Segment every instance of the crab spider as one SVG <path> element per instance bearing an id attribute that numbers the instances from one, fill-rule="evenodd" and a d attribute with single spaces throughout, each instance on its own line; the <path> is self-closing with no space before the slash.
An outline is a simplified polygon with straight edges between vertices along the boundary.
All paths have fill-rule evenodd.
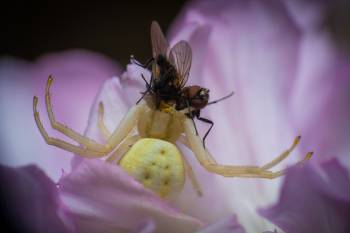
<path id="1" fill-rule="evenodd" d="M 113 132 L 109 132 L 103 121 L 103 104 L 99 103 L 99 115 L 97 124 L 106 142 L 102 144 L 78 133 L 56 120 L 52 109 L 50 89 L 53 82 L 51 75 L 48 79 L 45 94 L 46 107 L 50 122 L 52 127 L 81 145 L 72 144 L 56 138 L 50 137 L 43 126 L 37 108 L 38 98 L 34 95 L 33 104 L 34 117 L 39 130 L 46 143 L 87 158 L 97 158 L 106 157 L 106 161 L 111 163 L 116 162 L 136 179 L 162 197 L 166 197 L 181 192 L 185 179 L 185 173 L 189 176 L 191 183 L 199 196 L 203 193 L 190 165 L 174 143 L 179 142 L 188 147 L 193 153 L 200 164 L 209 172 L 228 177 L 240 177 L 273 179 L 284 174 L 285 170 L 274 172 L 270 169 L 288 157 L 300 141 L 300 136 L 296 137 L 291 147 L 270 162 L 262 166 L 246 166 L 224 165 L 218 164 L 210 153 L 204 148 L 202 140 L 197 134 L 192 120 L 186 114 L 189 109 L 178 111 L 171 107 L 160 111 L 156 109 L 152 100 L 147 97 L 130 109 Z M 311 158 L 313 152 L 309 152 L 299 163 L 303 162 Z M 133 134 L 135 127 L 137 133 Z"/>

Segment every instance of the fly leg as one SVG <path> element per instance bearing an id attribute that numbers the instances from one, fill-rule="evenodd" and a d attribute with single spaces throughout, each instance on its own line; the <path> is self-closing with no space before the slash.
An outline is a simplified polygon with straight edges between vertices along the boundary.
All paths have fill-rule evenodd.
<path id="1" fill-rule="evenodd" d="M 146 91 L 140 93 L 142 94 L 142 95 L 136 103 L 137 104 L 149 93 L 152 91 L 151 86 L 150 82 L 149 84 L 142 73 L 141 76 L 142 78 L 146 84 Z"/>
<path id="2" fill-rule="evenodd" d="M 197 119 L 203 122 L 210 124 L 210 126 L 206 133 L 205 134 L 202 140 L 203 142 L 203 146 L 205 149 L 205 140 L 211 130 L 214 125 L 214 122 L 208 119 L 204 118 L 198 116 Z"/>
<path id="3" fill-rule="evenodd" d="M 133 55 L 132 54 L 130 58 L 131 62 L 131 63 L 135 64 L 143 68 L 148 69 L 149 69 L 151 65 L 154 61 L 155 59 L 153 57 L 148 59 L 145 64 L 143 64 L 139 62 L 135 59 Z"/>

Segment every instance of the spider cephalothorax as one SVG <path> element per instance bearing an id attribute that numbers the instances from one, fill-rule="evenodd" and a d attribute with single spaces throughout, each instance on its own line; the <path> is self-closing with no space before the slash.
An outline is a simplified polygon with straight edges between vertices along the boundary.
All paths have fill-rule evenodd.
<path id="1" fill-rule="evenodd" d="M 195 128 L 192 114 L 206 106 L 217 101 L 208 102 L 208 90 L 193 87 L 183 88 L 188 76 L 189 68 L 187 60 L 191 50 L 187 42 L 181 41 L 170 50 L 176 51 L 181 47 L 185 47 L 185 53 L 170 53 L 169 59 L 172 63 L 176 71 L 176 75 L 182 74 L 183 79 L 172 80 L 172 77 L 160 84 L 154 84 L 161 81 L 167 73 L 160 70 L 152 71 L 152 78 L 159 81 L 152 81 L 147 88 L 154 88 L 160 92 L 150 90 L 145 94 L 145 98 L 141 100 L 130 109 L 117 127 L 111 133 L 104 124 L 104 108 L 102 103 L 99 104 L 99 116 L 97 124 L 105 139 L 105 143 L 100 143 L 83 135 L 56 121 L 52 110 L 50 88 L 53 82 L 52 76 L 48 78 L 45 96 L 46 106 L 50 122 L 52 127 L 73 140 L 80 145 L 77 145 L 49 136 L 42 124 L 37 107 L 38 97 L 34 96 L 33 105 L 34 117 L 40 132 L 47 143 L 87 158 L 98 158 L 105 157 L 107 162 L 114 163 L 120 166 L 146 187 L 163 197 L 172 197 L 181 192 L 187 174 L 195 190 L 200 196 L 202 191 L 193 171 L 185 156 L 181 153 L 175 143 L 179 142 L 188 147 L 201 165 L 209 172 L 228 177 L 273 178 L 281 176 L 285 170 L 274 172 L 270 169 L 285 159 L 300 141 L 300 137 L 296 137 L 291 147 L 271 161 L 262 166 L 242 166 L 218 164 L 211 154 L 205 148 L 202 140 L 198 135 Z M 168 97 L 174 98 L 168 100 L 158 93 L 165 92 L 162 88 L 174 85 L 179 89 L 178 96 Z M 162 38 L 152 41 L 154 55 L 168 47 L 163 35 L 161 33 Z M 152 30 L 160 30 L 158 23 L 152 22 Z M 301 162 L 311 158 L 313 152 L 309 152 Z M 188 107 L 176 107 L 187 101 Z M 154 69 L 158 69 L 159 63 L 153 64 Z M 157 72 L 163 73 L 160 77 Z M 154 85 L 160 85 L 157 89 Z"/>

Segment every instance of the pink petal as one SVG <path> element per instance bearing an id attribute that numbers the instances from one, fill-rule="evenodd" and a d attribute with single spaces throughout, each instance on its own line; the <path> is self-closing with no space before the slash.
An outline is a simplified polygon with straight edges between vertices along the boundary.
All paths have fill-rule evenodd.
<path id="1" fill-rule="evenodd" d="M 215 99 L 223 96 L 233 90 L 236 94 L 227 101 L 211 106 L 203 111 L 203 115 L 215 120 L 215 127 L 208 140 L 209 149 L 215 147 L 216 158 L 228 161 L 255 162 L 253 163 L 263 162 L 276 155 L 288 145 L 298 133 L 294 126 L 290 122 L 286 103 L 290 95 L 290 84 L 293 80 L 297 63 L 298 53 L 297 49 L 300 42 L 300 33 L 282 3 L 276 1 L 265 4 L 258 1 L 245 2 L 220 1 L 214 3 L 210 1 L 202 1 L 194 3 L 182 13 L 179 24 L 175 24 L 171 38 L 173 42 L 183 39 L 188 40 L 192 47 L 194 56 L 190 82 L 202 85 L 210 88 L 211 98 Z M 191 33 L 187 32 L 191 28 Z"/>
<path id="2" fill-rule="evenodd" d="M 202 116 L 214 120 L 215 125 L 207 140 L 207 146 L 219 163 L 225 164 L 262 165 L 278 155 L 290 145 L 301 129 L 290 119 L 288 102 L 293 93 L 290 88 L 295 77 L 298 61 L 298 49 L 300 44 L 301 34 L 283 2 L 273 1 L 267 3 L 259 1 L 196 1 L 191 4 L 182 12 L 170 32 L 172 44 L 181 39 L 188 40 L 193 50 L 193 62 L 189 83 L 198 84 L 209 88 L 212 100 L 222 97 L 230 92 L 235 90 L 235 95 L 226 101 L 208 107 L 202 111 Z M 187 198 L 187 204 L 182 205 L 186 211 L 200 218 L 211 222 L 235 212 L 247 231 L 262 231 L 268 229 L 266 224 L 255 212 L 256 207 L 274 199 L 277 192 L 278 180 L 270 181 L 224 178 L 210 174 L 195 166 L 196 173 L 201 179 L 204 189 L 204 197 L 200 199 L 196 198 Z M 208 205 L 208 193 L 211 200 L 216 200 L 215 207 Z M 213 181 L 206 181 L 209 175 Z"/>
<path id="3" fill-rule="evenodd" d="M 349 69 L 349 60 L 338 51 L 325 33 L 315 27 L 319 22 L 322 12 L 318 11 L 304 11 L 302 20 L 286 2 L 276 1 L 265 2 L 257 1 L 196 1 L 188 4 L 175 23 L 170 33 L 172 44 L 181 39 L 188 40 L 193 50 L 193 65 L 190 77 L 190 83 L 202 85 L 210 88 L 211 98 L 216 99 L 234 90 L 236 95 L 226 101 L 209 107 L 202 111 L 202 115 L 216 122 L 207 142 L 207 146 L 220 163 L 227 164 L 261 165 L 269 161 L 288 147 L 295 136 L 300 134 L 304 137 L 297 150 L 282 166 L 295 162 L 297 157 L 305 155 L 308 150 L 315 150 L 321 159 L 336 155 L 345 156 L 350 148 L 347 140 L 350 136 L 349 108 L 347 106 L 350 100 L 347 92 L 350 88 Z M 270 181 L 215 178 L 216 182 L 204 184 L 204 196 L 201 200 L 188 198 L 186 203 L 191 203 L 186 210 L 195 216 L 209 221 L 218 216 L 223 217 L 234 211 L 247 231 L 262 231 L 268 229 L 255 213 L 255 208 L 272 201 L 276 197 L 279 180 Z M 202 211 L 213 207 L 206 204 L 207 193 L 211 193 L 217 191 L 216 206 L 221 206 L 221 202 L 226 204 L 226 208 L 221 208 L 221 212 Z M 201 177 L 207 173 L 195 166 L 196 173 Z"/>
<path id="4" fill-rule="evenodd" d="M 319 233 L 334 232 L 345 233 L 350 231 L 349 217 L 350 215 L 350 177 L 348 172 L 345 168 L 341 166 L 337 160 L 333 160 L 323 164 L 320 171 L 308 166 L 299 169 L 295 168 L 288 173 L 283 184 L 280 198 L 277 204 L 269 208 L 260 210 L 262 215 L 277 225 L 287 233 Z"/>
<path id="5" fill-rule="evenodd" d="M 67 206 L 69 206 L 80 231 L 85 233 L 94 232 L 114 232 L 118 230 L 133 230 L 137 226 L 150 220 L 154 221 L 156 228 L 156 232 L 192 232 L 200 227 L 203 224 L 198 220 L 182 213 L 172 207 L 164 201 L 160 199 L 151 192 L 147 190 L 135 180 L 129 176 L 117 166 L 109 164 L 99 160 L 86 160 L 71 173 L 60 180 L 60 192 Z"/>
<path id="6" fill-rule="evenodd" d="M 2 134 L 0 139 L 1 151 L 5 156 L 1 157 L 1 162 L 10 165 L 23 165 L 31 163 L 36 163 L 46 171 L 49 176 L 58 179 L 61 175 L 61 169 L 69 170 L 69 163 L 72 154 L 63 150 L 47 145 L 40 134 L 34 120 L 32 106 L 33 96 L 37 95 L 40 99 L 38 108 L 47 130 L 50 135 L 65 138 L 60 134 L 56 133 L 48 124 L 47 115 L 44 105 L 44 94 L 47 77 L 51 74 L 56 78 L 52 88 L 52 100 L 57 120 L 62 122 L 79 132 L 83 133 L 86 126 L 91 104 L 104 80 L 119 73 L 118 65 L 102 55 L 82 50 L 69 51 L 45 55 L 32 63 L 12 58 L 1 58 L 0 63 L 0 105 L 2 109 L 0 127 Z"/>
<path id="7" fill-rule="evenodd" d="M 143 69 L 136 65 L 128 65 L 126 71 L 119 77 L 114 77 L 104 83 L 97 96 L 93 105 L 89 118 L 89 122 L 88 127 L 85 134 L 94 138 L 96 137 L 101 139 L 101 135 L 97 126 L 98 112 L 98 106 L 101 101 L 104 106 L 105 116 L 104 120 L 107 128 L 112 132 L 117 126 L 131 106 L 133 106 L 141 96 L 140 92 L 145 90 L 145 84 L 141 77 L 141 72 L 148 80 L 150 76 L 149 71 Z"/>
<path id="8" fill-rule="evenodd" d="M 292 1 L 284 0 L 285 4 L 288 6 L 288 10 L 293 19 L 296 23 L 300 29 L 306 32 L 313 32 L 321 30 L 324 25 L 327 15 L 326 11 L 328 6 L 333 4 L 332 2 L 319 0 L 313 1 L 298 0 Z"/>
<path id="9" fill-rule="evenodd" d="M 246 232 L 243 228 L 237 221 L 236 217 L 234 216 L 231 217 L 223 220 L 222 220 L 203 229 L 198 232 L 199 233 L 240 233 L 244 233 Z"/>
<path id="10" fill-rule="evenodd" d="M 10 232 L 27 232 L 44 233 L 51 232 L 64 233 L 73 232 L 73 229 L 68 227 L 63 220 L 64 219 L 68 220 L 69 214 L 63 207 L 59 198 L 56 186 L 46 175 L 41 169 L 33 165 L 17 168 L 13 168 L 2 165 L 0 165 L 0 178 L 2 209 L 2 230 L 5 230 L 4 227 L 8 227 Z"/>
<path id="11" fill-rule="evenodd" d="M 138 226 L 136 230 L 132 231 L 134 232 L 141 233 L 151 233 L 155 232 L 156 228 L 156 224 L 155 223 L 152 219 L 150 219 L 146 220 L 143 224 L 142 222 L 141 226 Z"/>
<path id="12" fill-rule="evenodd" d="M 350 134 L 350 112 L 348 106 L 350 99 L 348 92 L 350 88 L 350 80 L 348 75 L 350 71 L 350 60 L 339 51 L 334 46 L 328 37 L 318 37 L 315 35 L 311 35 L 304 38 L 302 42 L 299 63 L 299 68 L 294 85 L 294 95 L 291 101 L 290 115 L 293 117 L 293 121 L 303 128 L 301 132 L 308 146 L 312 147 L 319 159 L 325 159 L 336 156 L 348 158 L 348 152 L 350 148 L 348 141 Z M 304 147 L 304 151 L 308 150 Z"/>

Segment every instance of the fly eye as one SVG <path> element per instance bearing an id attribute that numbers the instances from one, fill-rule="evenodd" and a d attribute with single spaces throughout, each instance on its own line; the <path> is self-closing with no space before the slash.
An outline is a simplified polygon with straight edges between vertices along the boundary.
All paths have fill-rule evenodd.
<path id="1" fill-rule="evenodd" d="M 199 93 L 199 97 L 203 99 L 208 99 L 209 97 L 209 90 L 207 89 L 202 88 Z"/>

